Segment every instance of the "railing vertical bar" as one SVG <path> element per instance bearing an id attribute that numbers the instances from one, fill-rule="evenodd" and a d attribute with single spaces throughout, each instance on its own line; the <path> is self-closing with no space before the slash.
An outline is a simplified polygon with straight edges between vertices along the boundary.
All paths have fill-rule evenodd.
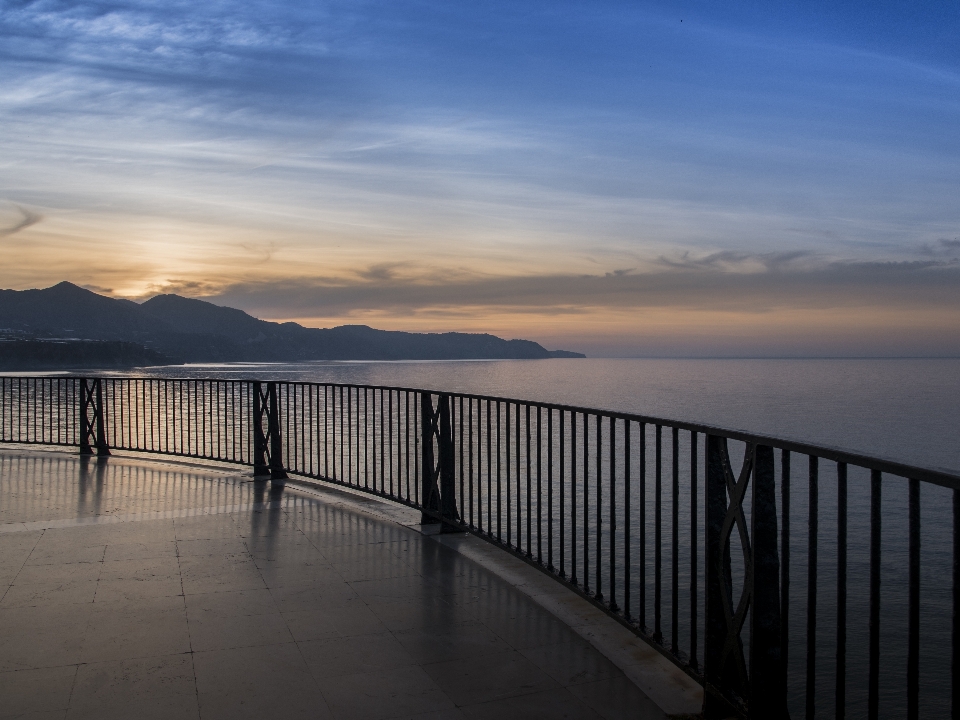
<path id="1" fill-rule="evenodd" d="M 363 430 L 363 452 L 364 474 L 364 488 L 367 489 L 370 478 L 369 466 L 370 448 L 370 425 L 371 415 L 369 407 L 369 396 L 370 392 L 369 388 L 363 387 L 363 414 L 362 418 Z M 372 490 L 376 493 L 375 476 L 374 474 Z M 359 400 L 358 403 L 358 425 L 360 422 L 360 417 Z M 358 433 L 358 442 L 359 440 L 359 431 Z"/>
<path id="2" fill-rule="evenodd" d="M 395 391 L 389 388 L 387 392 L 388 402 L 388 421 L 387 434 L 389 445 L 388 459 L 389 465 L 389 474 L 390 492 L 391 496 L 402 495 L 402 491 L 395 484 L 395 478 L 394 471 L 395 467 L 394 460 L 395 456 L 394 441 L 394 403 L 393 403 Z"/>
<path id="3" fill-rule="evenodd" d="M 789 644 L 790 574 L 790 490 L 791 470 L 790 465 L 791 455 L 789 451 L 781 450 L 781 457 L 781 586 L 781 647 L 782 667 L 788 668 Z"/>
<path id="4" fill-rule="evenodd" d="M 525 426 L 526 448 L 525 458 L 526 460 L 526 502 L 527 530 L 526 555 L 528 558 L 532 557 L 532 484 L 531 441 L 530 418 L 530 405 L 525 403 Z"/>
<path id="5" fill-rule="evenodd" d="M 624 556 L 624 569 L 623 590 L 624 602 L 623 611 L 627 620 L 632 620 L 631 605 L 631 547 L 632 543 L 631 530 L 631 484 L 632 480 L 631 469 L 631 423 L 630 419 L 624 419 L 624 426 Z"/>
<path id="6" fill-rule="evenodd" d="M 647 465 L 646 448 L 646 424 L 641 422 L 638 426 L 639 452 L 639 485 L 638 489 L 640 529 L 639 536 L 639 552 L 638 623 L 641 630 L 646 632 L 646 590 L 647 586 L 646 577 L 646 476 Z"/>
<path id="7" fill-rule="evenodd" d="M 470 418 L 469 431 L 469 446 L 468 450 L 469 456 L 469 471 L 468 475 L 469 497 L 469 527 L 474 528 L 474 522 L 474 442 L 473 438 L 474 430 L 473 409 L 474 401 L 472 397 L 469 400 L 469 414 Z"/>
<path id="8" fill-rule="evenodd" d="M 414 474 L 413 493 L 414 502 L 421 503 L 426 499 L 420 496 L 420 479 L 422 476 L 420 473 L 420 457 L 421 453 L 413 452 L 413 470 Z M 416 444 L 420 441 L 422 429 L 420 427 L 420 413 L 417 412 L 416 404 L 413 406 L 413 438 L 414 450 L 416 451 Z M 416 402 L 417 394 L 414 392 L 414 403 Z"/>
<path id="9" fill-rule="evenodd" d="M 486 485 L 487 495 L 487 536 L 493 537 L 494 526 L 493 507 L 492 499 L 493 493 L 494 468 L 493 463 L 493 421 L 492 414 L 494 405 L 488 398 L 486 406 L 487 450 L 487 481 Z"/>
<path id="10" fill-rule="evenodd" d="M 584 411 L 583 416 L 583 512 L 583 588 L 584 592 L 589 592 L 589 562 L 590 558 L 589 549 L 589 437 L 589 425 L 588 414 Z"/>
<path id="11" fill-rule="evenodd" d="M 522 552 L 523 538 L 523 514 L 522 469 L 521 457 L 522 453 L 521 428 L 522 421 L 521 414 L 521 404 L 518 400 L 515 407 L 515 428 L 514 432 L 515 436 L 516 476 L 516 540 L 515 547 L 518 552 Z"/>
<path id="12" fill-rule="evenodd" d="M 616 532 L 617 528 L 616 517 L 616 420 L 612 415 L 609 419 L 609 523 L 609 548 L 608 553 L 609 557 L 608 584 L 609 591 L 608 604 L 610 610 L 615 612 L 619 610 L 616 600 Z"/>
<path id="13" fill-rule="evenodd" d="M 595 520 L 596 528 L 596 550 L 595 575 L 596 581 L 595 596 L 598 601 L 602 601 L 603 597 L 602 576 L 602 515 L 603 511 L 602 502 L 602 416 L 598 413 L 596 419 L 595 459 L 596 481 L 596 516 Z"/>
<path id="14" fill-rule="evenodd" d="M 868 716 L 869 720 L 876 720 L 879 715 L 879 676 L 880 642 L 879 633 L 880 611 L 881 499 L 881 472 L 872 469 L 871 474 L 870 538 L 869 637 Z"/>
<path id="15" fill-rule="evenodd" d="M 335 469 L 337 473 L 336 477 L 338 481 L 343 482 L 348 481 L 348 476 L 344 469 L 345 451 L 346 424 L 344 421 L 346 414 L 344 403 L 344 387 L 341 385 L 337 387 L 339 397 L 337 403 L 335 416 L 339 414 L 334 431 L 339 427 L 339 446 L 340 454 L 338 467 Z"/>
<path id="16" fill-rule="evenodd" d="M 465 483 L 464 460 L 464 398 L 461 394 L 459 397 L 459 412 L 458 417 L 459 439 L 459 445 L 458 449 L 459 455 L 459 492 L 458 505 L 461 522 L 464 522 L 464 489 Z"/>
<path id="17" fill-rule="evenodd" d="M 846 695 L 846 616 L 847 594 L 847 494 L 848 487 L 847 478 L 847 463 L 837 463 L 838 492 L 837 551 L 837 603 L 835 705 L 835 719 L 840 720 L 845 719 Z"/>
<path id="18" fill-rule="evenodd" d="M 920 482 L 912 477 L 909 481 L 909 625 L 907 668 L 907 720 L 916 720 L 919 716 L 919 619 L 920 597 L 920 552 L 921 548 L 920 525 Z"/>
<path id="19" fill-rule="evenodd" d="M 953 502 L 952 593 L 951 668 L 951 719 L 960 720 L 960 487 L 952 491 Z"/>
<path id="20" fill-rule="evenodd" d="M 501 528 L 502 498 L 501 471 L 501 455 L 502 457 L 501 432 L 502 421 L 501 412 L 501 401 L 497 399 L 496 404 L 496 496 L 496 509 L 497 513 L 496 526 L 496 536 L 498 542 L 502 542 Z"/>
<path id="21" fill-rule="evenodd" d="M 571 460 L 570 464 L 571 484 L 571 519 L 570 523 L 571 533 L 571 572 L 570 583 L 578 585 L 577 566 L 577 488 L 577 415 L 576 411 L 571 411 Z"/>
<path id="22" fill-rule="evenodd" d="M 511 485 L 512 477 L 511 416 L 511 403 L 507 402 L 505 406 L 505 424 L 506 466 L 506 541 L 507 547 L 512 547 L 512 496 Z"/>
<path id="23" fill-rule="evenodd" d="M 553 562 L 553 461 L 553 410 L 547 407 L 547 520 L 547 568 L 551 571 L 555 570 Z"/>
<path id="24" fill-rule="evenodd" d="M 698 573 L 698 549 L 697 545 L 698 525 L 698 437 L 697 431 L 690 431 L 690 591 L 690 631 L 689 664 L 695 671 L 698 667 L 697 653 L 698 637 L 698 610 L 697 595 Z"/>
<path id="25" fill-rule="evenodd" d="M 806 646 L 806 717 L 811 720 L 815 717 L 816 663 L 817 566 L 818 504 L 818 457 L 809 455 L 808 518 L 808 552 Z"/>
<path id="26" fill-rule="evenodd" d="M 386 452 L 386 443 L 385 439 L 386 435 L 384 389 L 380 388 L 379 395 L 380 423 L 379 421 L 380 435 L 380 452 L 378 456 L 375 452 L 375 464 L 379 459 L 380 479 L 380 490 L 382 494 L 386 494 L 386 485 L 387 479 L 386 464 L 388 456 Z M 392 495 L 392 487 L 389 494 Z"/>
<path id="27" fill-rule="evenodd" d="M 559 476 L 558 480 L 559 484 L 559 575 L 562 579 L 566 577 L 565 565 L 565 414 L 565 410 L 559 409 L 559 459 L 558 466 Z"/>
<path id="28" fill-rule="evenodd" d="M 542 541 L 543 528 L 542 519 L 542 507 L 543 503 L 542 492 L 542 448 L 543 444 L 542 435 L 542 429 L 541 406 L 537 405 L 536 410 L 536 420 L 537 426 L 536 437 L 537 459 L 536 467 L 537 473 L 536 493 L 537 517 L 537 562 L 542 565 L 543 564 Z"/>
<path id="29" fill-rule="evenodd" d="M 672 513 L 671 562 L 671 650 L 675 655 L 679 653 L 679 431 L 678 427 L 672 427 L 672 494 L 671 509 Z"/>
<path id="30" fill-rule="evenodd" d="M 655 431 L 655 564 L 654 612 L 655 616 L 654 640 L 659 643 L 663 639 L 661 626 L 662 614 L 662 426 L 657 423 Z"/>

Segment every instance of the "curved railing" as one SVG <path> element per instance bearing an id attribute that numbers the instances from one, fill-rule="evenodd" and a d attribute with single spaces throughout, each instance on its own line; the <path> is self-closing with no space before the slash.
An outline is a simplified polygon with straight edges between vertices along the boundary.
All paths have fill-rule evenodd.
<path id="1" fill-rule="evenodd" d="M 526 560 L 578 592 L 646 640 L 705 687 L 705 716 L 741 715 L 764 718 L 822 714 L 838 717 L 919 716 L 954 716 L 960 711 L 958 613 L 960 598 L 960 476 L 818 446 L 655 417 L 504 398 L 406 388 L 321 383 L 127 378 L 5 378 L 0 378 L 0 441 L 76 446 L 82 453 L 108 455 L 111 449 L 175 455 L 254 466 L 254 473 L 282 484 L 288 472 L 350 487 L 420 509 L 425 523 L 475 534 Z"/>

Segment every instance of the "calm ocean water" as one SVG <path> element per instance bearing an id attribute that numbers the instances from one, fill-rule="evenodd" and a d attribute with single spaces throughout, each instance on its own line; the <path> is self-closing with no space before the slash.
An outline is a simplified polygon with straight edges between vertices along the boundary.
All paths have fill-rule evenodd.
<path id="1" fill-rule="evenodd" d="M 960 472 L 960 359 L 658 360 L 584 360 L 196 365 L 131 371 L 140 376 L 284 379 L 414 387 L 550 401 L 700 422 L 847 449 L 908 463 Z M 949 712 L 949 652 L 950 582 L 952 564 L 950 492 L 926 485 L 921 490 L 921 717 L 941 717 Z M 907 483 L 898 478 L 887 478 L 882 494 L 881 717 L 897 718 L 905 715 L 907 583 Z M 847 718 L 866 717 L 869 560 L 869 474 L 850 468 L 847 604 Z M 816 642 L 817 716 L 834 717 L 837 592 L 837 489 L 835 465 L 820 462 Z M 791 494 L 791 535 L 789 686 L 791 716 L 803 717 L 806 655 L 808 506 L 805 459 L 795 458 Z M 693 550 L 700 556 L 698 584 L 702 587 L 703 549 L 693 549 L 681 532 L 680 641 L 689 636 L 686 611 L 689 595 L 688 561 Z M 684 486 L 679 499 L 680 527 L 689 527 L 689 496 Z M 648 548 L 654 546 L 650 518 L 636 517 L 632 527 L 646 529 Z M 669 526 L 670 497 L 664 499 L 664 521 Z M 738 550 L 734 550 L 734 578 L 739 583 Z M 680 461 L 684 478 L 689 464 L 685 458 Z M 701 513 L 697 537 L 703 537 Z M 654 503 L 648 487 L 648 508 Z M 671 581 L 666 570 L 664 588 Z"/>
<path id="2" fill-rule="evenodd" d="M 642 413 L 671 419 L 695 421 L 849 449 L 920 465 L 960 471 L 960 359 L 577 359 L 563 360 L 412 362 L 350 362 L 328 363 L 196 365 L 140 370 L 128 374 L 157 376 L 237 378 L 248 377 L 390 385 L 496 395 Z"/>

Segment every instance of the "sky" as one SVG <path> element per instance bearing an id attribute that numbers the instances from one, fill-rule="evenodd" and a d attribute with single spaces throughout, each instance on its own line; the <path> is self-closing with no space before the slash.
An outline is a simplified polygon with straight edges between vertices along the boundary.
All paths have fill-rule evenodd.
<path id="1" fill-rule="evenodd" d="M 472 2 L 160 1 L 74 2 L 0 0 L 0 287 L 25 290 L 68 280 L 101 293 L 138 300 L 169 291 L 245 310 L 258 317 L 319 327 L 363 323 L 387 330 L 488 332 L 602 356 L 959 356 L 960 342 L 960 2 Z"/>

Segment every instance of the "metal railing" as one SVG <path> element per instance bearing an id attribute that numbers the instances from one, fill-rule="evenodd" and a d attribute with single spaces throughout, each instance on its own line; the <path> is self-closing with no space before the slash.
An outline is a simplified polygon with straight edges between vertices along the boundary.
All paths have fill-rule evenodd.
<path id="1" fill-rule="evenodd" d="M 77 446 L 83 454 L 109 455 L 111 449 L 176 455 L 252 465 L 256 474 L 282 484 L 288 472 L 357 489 L 420 509 L 424 522 L 479 535 L 550 574 L 630 628 L 705 687 L 704 716 L 788 717 L 879 717 L 960 716 L 960 637 L 960 476 L 822 447 L 654 417 L 514 399 L 404 388 L 320 383 L 116 378 L 5 378 L 0 378 L 0 441 Z M 924 490 L 925 531 L 921 533 L 921 486 Z M 806 471 L 793 468 L 799 456 Z"/>

